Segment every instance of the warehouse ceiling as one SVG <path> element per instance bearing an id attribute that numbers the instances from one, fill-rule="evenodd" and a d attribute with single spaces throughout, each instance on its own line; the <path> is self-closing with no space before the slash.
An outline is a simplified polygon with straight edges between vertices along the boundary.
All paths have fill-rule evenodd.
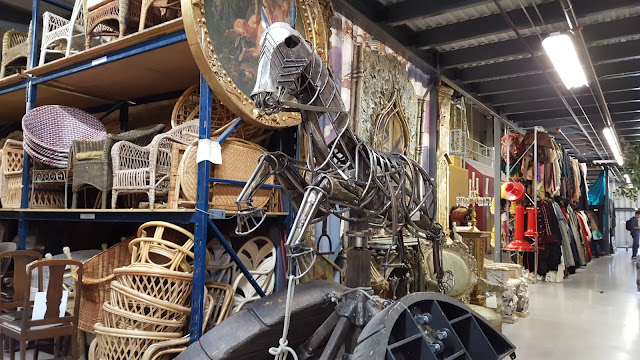
<path id="1" fill-rule="evenodd" d="M 568 91 L 559 78 L 542 50 L 541 41 L 553 32 L 570 30 L 561 1 L 537 0 L 333 0 L 336 10 L 344 15 L 428 73 L 439 73 L 443 81 L 464 95 L 474 99 L 480 109 L 489 114 L 496 114 L 524 130 L 543 125 L 563 146 L 580 160 L 613 159 L 602 133 L 609 112 L 619 137 L 629 142 L 640 142 L 640 36 L 640 0 L 573 0 L 572 7 L 584 40 L 585 48 L 579 40 L 575 46 L 585 51 L 581 55 L 590 86 Z M 599 102 L 598 84 L 607 103 Z M 591 70 L 586 58 L 591 60 L 595 74 Z"/>

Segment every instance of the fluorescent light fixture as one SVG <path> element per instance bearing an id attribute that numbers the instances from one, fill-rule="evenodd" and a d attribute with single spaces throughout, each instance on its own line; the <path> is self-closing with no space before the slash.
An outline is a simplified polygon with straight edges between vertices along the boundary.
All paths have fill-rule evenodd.
<path id="1" fill-rule="evenodd" d="M 581 87 L 588 84 L 583 68 L 579 60 L 577 52 L 571 39 L 568 34 L 554 33 L 542 41 L 543 47 L 558 74 L 567 88 L 568 89 Z"/>
<path id="2" fill-rule="evenodd" d="M 628 174 L 624 174 L 623 176 L 625 180 L 628 185 L 631 185 L 631 181 L 629 176 Z"/>
<path id="3" fill-rule="evenodd" d="M 613 127 L 606 127 L 603 129 L 603 133 L 607 141 L 613 155 L 619 166 L 623 166 L 623 160 L 619 144 L 614 131 Z"/>

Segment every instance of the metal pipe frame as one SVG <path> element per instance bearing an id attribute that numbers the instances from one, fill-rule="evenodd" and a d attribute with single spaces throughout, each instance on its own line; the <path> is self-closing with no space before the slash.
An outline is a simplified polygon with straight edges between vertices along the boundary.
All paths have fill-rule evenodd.
<path id="1" fill-rule="evenodd" d="M 494 262 L 499 263 L 501 262 L 501 215 L 502 211 L 501 206 L 501 153 L 500 149 L 501 143 L 501 123 L 499 118 L 494 116 L 493 121 L 494 131 L 493 135 L 494 145 L 494 184 L 493 188 L 494 192 Z"/>

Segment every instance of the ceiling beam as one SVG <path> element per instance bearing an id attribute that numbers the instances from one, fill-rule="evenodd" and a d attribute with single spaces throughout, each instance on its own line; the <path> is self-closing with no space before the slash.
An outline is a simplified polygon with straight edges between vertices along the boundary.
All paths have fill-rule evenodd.
<path id="1" fill-rule="evenodd" d="M 563 109 L 567 108 L 559 97 L 536 101 L 532 101 L 513 104 L 502 106 L 498 108 L 501 113 L 507 115 L 513 114 L 534 112 L 548 110 Z M 590 95 L 580 95 L 580 97 L 576 96 L 580 102 L 580 104 L 583 108 L 596 106 L 595 102 L 592 96 Z M 567 102 L 574 107 L 572 108 L 576 114 L 580 113 L 580 109 L 577 106 L 575 99 L 567 97 Z"/>
<path id="2" fill-rule="evenodd" d="M 546 78 L 541 74 L 533 74 L 520 77 L 495 80 L 472 84 L 471 88 L 480 96 L 504 93 L 529 89 L 533 89 L 547 87 L 550 85 Z"/>
<path id="3" fill-rule="evenodd" d="M 617 91 L 621 91 L 636 90 L 640 89 L 640 76 L 634 76 L 636 77 L 613 78 L 611 79 L 605 78 L 601 80 L 601 84 L 602 88 L 605 93 L 610 92 Z"/>
<path id="4" fill-rule="evenodd" d="M 505 78 L 517 77 L 526 75 L 539 74 L 543 72 L 533 58 L 524 58 L 517 60 L 502 62 L 467 68 L 459 71 L 459 81 L 464 84 L 468 83 L 488 81 Z M 546 59 L 539 58 L 536 60 L 546 62 Z"/>
<path id="5" fill-rule="evenodd" d="M 393 26 L 403 25 L 423 19 L 444 14 L 453 10 L 462 10 L 481 5 L 493 4 L 493 0 L 458 0 L 436 1 L 412 0 L 407 0 L 400 2 L 391 4 L 386 7 L 386 24 Z"/>
<path id="6" fill-rule="evenodd" d="M 596 74 L 600 80 L 607 78 L 617 78 L 633 76 L 640 76 L 640 58 L 638 59 L 633 59 L 625 61 L 595 65 Z"/>
<path id="7" fill-rule="evenodd" d="M 640 19 L 637 15 L 622 19 L 617 19 L 610 21 L 594 24 L 585 25 L 582 31 L 583 36 L 585 41 L 588 46 L 595 46 L 604 42 L 634 39 L 640 37 L 640 27 L 637 25 Z"/>
<path id="8" fill-rule="evenodd" d="M 602 64 L 636 59 L 640 58 L 640 54 L 637 49 L 640 48 L 640 40 L 632 40 L 628 41 L 615 43 L 599 46 L 589 48 L 589 53 L 594 66 Z"/>
<path id="9" fill-rule="evenodd" d="M 450 51 L 442 52 L 440 56 L 441 67 L 446 69 L 485 63 L 489 63 L 509 59 L 529 57 L 529 52 L 519 39 L 511 39 L 502 41 Z M 540 40 L 536 37 L 524 37 L 524 39 L 532 50 L 533 48 L 535 53 L 541 53 L 541 45 Z"/>

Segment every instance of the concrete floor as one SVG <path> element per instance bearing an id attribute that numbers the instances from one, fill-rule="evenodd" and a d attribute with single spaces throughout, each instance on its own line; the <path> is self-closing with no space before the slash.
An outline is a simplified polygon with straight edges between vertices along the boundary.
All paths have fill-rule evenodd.
<path id="1" fill-rule="evenodd" d="M 636 288 L 636 264 L 630 260 L 630 253 L 622 249 L 612 256 L 595 259 L 585 268 L 580 269 L 561 283 L 548 283 L 540 282 L 530 286 L 530 317 L 519 319 L 518 323 L 512 325 L 504 324 L 503 332 L 516 347 L 517 358 L 526 360 L 530 359 L 625 360 L 640 359 L 640 294 Z"/>

